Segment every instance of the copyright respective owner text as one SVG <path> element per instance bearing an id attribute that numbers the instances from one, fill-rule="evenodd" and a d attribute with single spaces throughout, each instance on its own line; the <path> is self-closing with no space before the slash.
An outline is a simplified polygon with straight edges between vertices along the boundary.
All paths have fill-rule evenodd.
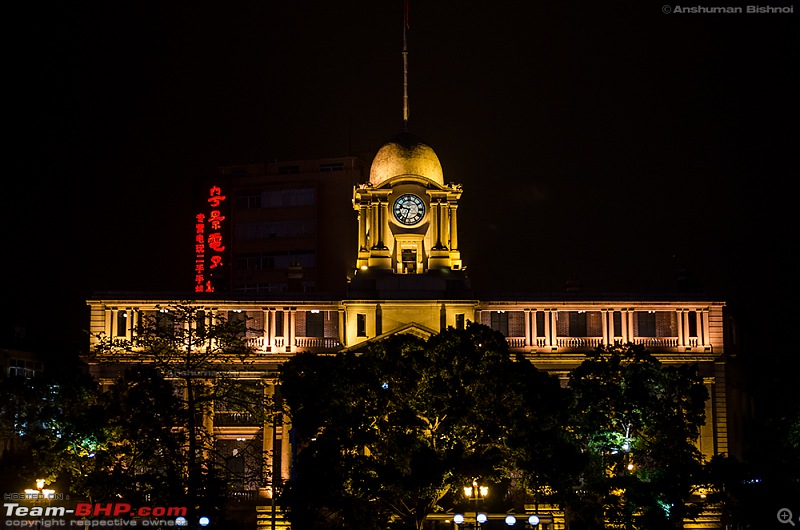
<path id="1" fill-rule="evenodd" d="M 662 6 L 662 13 L 668 15 L 672 14 L 676 15 L 685 14 L 729 14 L 734 15 L 743 14 L 766 15 L 790 15 L 794 14 L 794 5 L 761 5 L 757 4 L 753 5 L 721 6 L 689 5 L 674 5 L 666 4 Z"/>

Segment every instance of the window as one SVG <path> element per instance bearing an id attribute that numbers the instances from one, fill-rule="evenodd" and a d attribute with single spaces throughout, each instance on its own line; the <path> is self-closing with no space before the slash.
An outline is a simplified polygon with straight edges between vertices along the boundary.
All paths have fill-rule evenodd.
<path id="1" fill-rule="evenodd" d="M 465 315 L 460 313 L 455 315 L 455 329 L 462 330 L 466 329 L 465 328 Z"/>
<path id="2" fill-rule="evenodd" d="M 588 336 L 587 331 L 587 315 L 585 311 L 572 311 L 568 312 L 569 326 L 569 337 L 584 337 Z"/>
<path id="3" fill-rule="evenodd" d="M 636 312 L 637 320 L 637 336 L 642 337 L 656 337 L 656 315 L 654 311 L 642 311 Z"/>
<path id="4" fill-rule="evenodd" d="M 23 377 L 28 379 L 36 376 L 41 370 L 41 366 L 39 362 L 20 359 L 10 359 L 9 364 L 8 375 L 12 377 L 16 376 Z"/>
<path id="5" fill-rule="evenodd" d="M 117 312 L 116 327 L 116 333 L 115 333 L 117 337 L 123 337 L 127 335 L 128 324 L 128 314 L 126 310 L 122 310 Z"/>
<path id="6" fill-rule="evenodd" d="M 319 311 L 306 312 L 306 336 L 311 337 L 324 337 L 324 326 L 323 313 Z"/>
<path id="7" fill-rule="evenodd" d="M 344 169 L 344 163 L 339 162 L 337 163 L 332 163 L 320 164 L 319 168 L 320 172 L 324 172 L 343 171 Z"/>
<path id="8" fill-rule="evenodd" d="M 206 314 L 204 310 L 198 310 L 196 314 L 196 321 L 195 325 L 196 329 L 196 332 L 199 337 L 204 337 L 206 332 Z"/>
<path id="9" fill-rule="evenodd" d="M 620 311 L 614 311 L 612 319 L 613 319 L 613 337 L 622 337 L 622 315 Z"/>
<path id="10" fill-rule="evenodd" d="M 688 337 L 693 338 L 698 337 L 697 324 L 697 312 L 691 310 L 688 314 Z"/>
<path id="11" fill-rule="evenodd" d="M 316 227 L 313 219 L 298 219 L 287 221 L 267 221 L 247 223 L 242 223 L 236 226 L 236 238 L 239 240 L 249 240 L 273 238 L 289 238 L 310 236 L 316 234 Z"/>
<path id="12" fill-rule="evenodd" d="M 508 314 L 504 311 L 492 311 L 491 314 L 491 328 L 501 333 L 505 336 L 508 336 Z"/>
<path id="13" fill-rule="evenodd" d="M 298 264 L 305 269 L 315 268 L 316 262 L 316 256 L 314 250 L 300 250 L 280 253 L 265 253 L 240 255 L 235 258 L 234 264 L 236 271 L 254 271 L 280 269 L 285 269 L 294 264 Z"/>
<path id="14" fill-rule="evenodd" d="M 242 337 L 245 336 L 247 323 L 246 325 L 247 316 L 245 311 L 238 310 L 234 310 L 232 311 L 228 311 L 228 323 L 230 326 L 231 331 L 235 330 L 238 336 Z"/>
<path id="15" fill-rule="evenodd" d="M 236 209 L 257 209 L 262 207 L 262 197 L 260 191 L 242 191 L 236 195 Z"/>
<path id="16" fill-rule="evenodd" d="M 300 188 L 271 189 L 264 192 L 262 196 L 262 203 L 264 208 L 277 208 L 303 206 L 314 205 L 316 197 L 316 190 L 312 187 L 304 187 Z"/>
<path id="17" fill-rule="evenodd" d="M 155 319 L 156 331 L 156 336 L 163 338 L 174 337 L 175 327 L 173 315 L 165 309 L 157 311 Z"/>
<path id="18" fill-rule="evenodd" d="M 284 337 L 284 311 L 277 311 L 275 314 L 275 333 L 276 337 Z"/>
<path id="19" fill-rule="evenodd" d="M 366 314 L 360 313 L 356 315 L 356 326 L 357 330 L 356 331 L 357 337 L 367 337 L 366 326 Z"/>
<path id="20" fill-rule="evenodd" d="M 278 174 L 298 174 L 300 171 L 300 166 L 298 165 L 291 165 L 287 166 L 279 166 L 278 170 Z"/>
<path id="21" fill-rule="evenodd" d="M 545 337 L 545 311 L 537 311 L 535 316 L 536 320 L 536 337 Z"/>

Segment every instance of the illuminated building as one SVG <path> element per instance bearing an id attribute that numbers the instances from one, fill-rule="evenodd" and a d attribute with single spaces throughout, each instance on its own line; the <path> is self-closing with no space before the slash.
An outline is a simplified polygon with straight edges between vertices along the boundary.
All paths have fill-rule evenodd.
<path id="1" fill-rule="evenodd" d="M 195 267 L 194 271 L 196 292 L 278 293 L 311 291 L 343 294 L 346 277 L 352 267 L 353 251 L 342 243 L 355 230 L 355 220 L 350 215 L 342 215 L 340 206 L 350 200 L 354 184 L 363 181 L 367 166 L 358 156 L 220 167 L 214 178 L 204 180 L 197 197 Z"/>
<path id="2" fill-rule="evenodd" d="M 370 169 L 369 180 L 351 187 L 352 200 L 341 202 L 331 214 L 336 218 L 351 216 L 354 261 L 346 296 L 330 298 L 313 291 L 292 293 L 284 289 L 240 289 L 234 294 L 220 290 L 192 295 L 193 304 L 203 307 L 209 317 L 245 315 L 251 326 L 247 339 L 256 351 L 251 363 L 229 366 L 240 378 L 266 381 L 274 393 L 275 376 L 281 364 L 298 352 L 332 353 L 395 333 L 411 333 L 425 337 L 450 326 L 461 329 L 468 320 L 485 324 L 503 333 L 512 351 L 524 353 L 537 367 L 565 378 L 570 370 L 582 362 L 586 353 L 600 346 L 621 343 L 642 344 L 663 363 L 698 363 L 710 396 L 706 408 L 707 421 L 696 444 L 707 459 L 716 454 L 742 455 L 736 432 L 729 428 L 740 423 L 741 404 L 731 388 L 727 361 L 730 350 L 725 301 L 694 294 L 663 297 L 630 294 L 600 296 L 571 292 L 559 297 L 509 293 L 508 297 L 480 300 L 473 297 L 458 245 L 458 207 L 462 186 L 446 182 L 434 150 L 406 132 L 379 148 Z M 134 340 L 139 319 L 186 298 L 186 293 L 99 294 L 87 302 L 91 309 L 91 333 Z M 292 451 L 289 418 L 279 426 L 250 424 L 219 410 L 214 417 L 213 430 L 218 441 L 233 451 L 246 444 L 258 444 L 265 455 L 268 469 L 285 481 L 290 477 Z M 248 174 L 233 187 L 237 204 L 244 205 L 246 197 L 253 197 L 244 212 L 231 213 L 233 230 L 256 219 L 272 219 L 271 200 L 263 201 L 269 192 L 246 194 Z M 91 368 L 94 374 L 108 384 L 119 367 L 97 358 Z M 271 489 L 246 484 L 254 496 L 271 497 Z M 253 239 L 253 247 L 240 247 L 241 258 L 262 243 L 267 250 L 272 242 Z"/>

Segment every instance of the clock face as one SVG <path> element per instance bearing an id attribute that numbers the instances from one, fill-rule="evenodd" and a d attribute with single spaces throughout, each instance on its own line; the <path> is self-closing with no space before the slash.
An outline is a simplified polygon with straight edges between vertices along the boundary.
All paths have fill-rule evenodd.
<path id="1" fill-rule="evenodd" d="M 394 215 L 397 221 L 405 225 L 415 225 L 421 221 L 425 213 L 425 205 L 421 198 L 412 194 L 404 194 L 395 201 L 393 208 Z"/>

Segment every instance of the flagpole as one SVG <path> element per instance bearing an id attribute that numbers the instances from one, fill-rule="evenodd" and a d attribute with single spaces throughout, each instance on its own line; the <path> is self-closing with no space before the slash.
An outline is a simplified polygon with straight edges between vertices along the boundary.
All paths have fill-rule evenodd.
<path id="1" fill-rule="evenodd" d="M 409 111 L 408 92 L 408 55 L 407 40 L 408 18 L 408 0 L 404 0 L 404 12 L 403 35 L 403 46 L 402 50 L 403 64 L 403 129 L 408 130 Z"/>

